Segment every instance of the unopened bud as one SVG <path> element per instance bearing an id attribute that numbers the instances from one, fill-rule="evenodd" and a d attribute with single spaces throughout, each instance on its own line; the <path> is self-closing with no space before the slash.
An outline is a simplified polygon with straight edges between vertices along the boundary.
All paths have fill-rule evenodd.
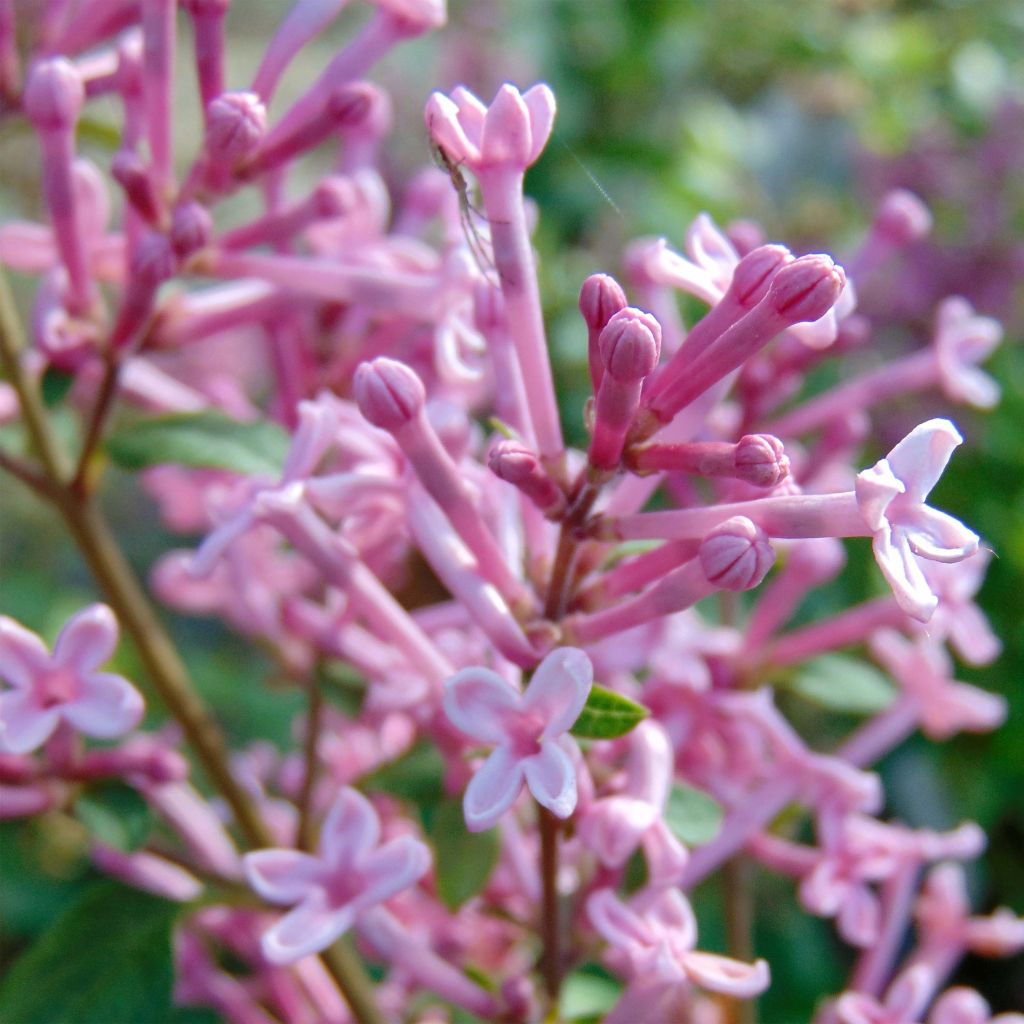
<path id="1" fill-rule="evenodd" d="M 171 245 L 178 257 L 184 259 L 203 248 L 209 243 L 212 233 L 212 220 L 206 208 L 196 203 L 189 202 L 180 205 L 173 211 L 169 236 Z"/>
<path id="2" fill-rule="evenodd" d="M 161 205 L 156 188 L 141 157 L 132 150 L 122 150 L 114 156 L 111 166 L 111 174 L 124 190 L 126 197 L 138 213 L 150 224 L 154 224 L 160 219 Z"/>
<path id="3" fill-rule="evenodd" d="M 314 191 L 312 201 L 314 210 L 318 218 L 325 219 L 339 217 L 348 212 L 357 202 L 356 187 L 350 178 L 342 175 L 332 175 L 319 182 Z"/>
<path id="4" fill-rule="evenodd" d="M 765 295 L 773 279 L 782 267 L 794 261 L 788 249 L 783 246 L 771 244 L 758 247 L 742 258 L 735 268 L 730 290 L 734 299 L 744 308 L 753 308 Z"/>
<path id="5" fill-rule="evenodd" d="M 902 247 L 926 236 L 931 230 L 933 219 L 930 211 L 923 201 L 912 192 L 902 189 L 895 189 L 886 194 L 881 203 L 874 222 L 874 230 L 896 247 Z"/>
<path id="6" fill-rule="evenodd" d="M 792 324 L 803 322 L 813 322 L 825 315 L 838 299 L 845 285 L 845 274 L 842 268 L 824 253 L 804 256 L 781 268 L 775 276 L 769 288 L 767 298 L 774 310 Z"/>
<path id="7" fill-rule="evenodd" d="M 163 235 L 152 233 L 142 238 L 131 261 L 131 273 L 134 282 L 147 288 L 154 289 L 174 275 L 178 265 L 178 260 L 169 240 Z"/>
<path id="8" fill-rule="evenodd" d="M 735 471 L 737 478 L 755 486 L 767 488 L 775 487 L 789 475 L 790 469 L 789 457 L 785 454 L 783 443 L 775 436 L 768 434 L 752 434 L 741 437 L 736 446 L 735 455 Z"/>
<path id="9" fill-rule="evenodd" d="M 67 129 L 75 124 L 85 100 L 85 91 L 79 74 L 72 63 L 64 58 L 58 57 L 41 61 L 33 66 L 28 76 L 23 99 L 23 109 L 29 120 L 40 130 Z"/>
<path id="10" fill-rule="evenodd" d="M 250 92 L 226 92 L 212 101 L 207 109 L 207 122 L 206 145 L 209 155 L 215 160 L 225 160 L 233 163 L 251 154 L 262 142 L 266 129 L 266 109 L 257 94 Z"/>
<path id="11" fill-rule="evenodd" d="M 623 289 L 610 275 L 600 273 L 589 276 L 584 282 L 579 295 L 579 310 L 589 329 L 600 332 L 604 328 L 612 316 L 627 306 L 627 300 Z"/>
<path id="12" fill-rule="evenodd" d="M 380 90 L 365 81 L 342 86 L 331 93 L 326 104 L 326 110 L 332 120 L 339 126 L 347 126 L 357 124 L 369 118 L 375 106 L 386 102 Z"/>
<path id="13" fill-rule="evenodd" d="M 661 341 L 661 326 L 651 314 L 628 306 L 612 316 L 600 334 L 599 347 L 602 360 L 607 371 L 617 381 L 629 383 L 641 380 L 653 371 L 659 360 Z"/>
<path id="14" fill-rule="evenodd" d="M 719 525 L 704 538 L 699 549 L 699 556 L 702 568 L 709 582 L 720 588 L 735 591 L 741 591 L 753 588 L 761 582 L 774 563 L 775 556 L 766 534 L 750 520 L 742 516 L 736 516 Z"/>
<path id="15" fill-rule="evenodd" d="M 419 416 L 425 404 L 425 389 L 418 375 L 404 363 L 384 357 L 378 357 L 372 361 L 360 364 L 355 373 L 353 388 L 356 401 L 362 414 L 371 424 L 389 431 L 397 430 L 411 422 Z"/>
<path id="16" fill-rule="evenodd" d="M 537 453 L 521 443 L 513 440 L 502 440 L 490 450 L 488 457 L 489 468 L 501 479 L 519 488 L 550 518 L 555 518 L 565 510 L 566 502 L 563 492 L 545 473 Z"/>

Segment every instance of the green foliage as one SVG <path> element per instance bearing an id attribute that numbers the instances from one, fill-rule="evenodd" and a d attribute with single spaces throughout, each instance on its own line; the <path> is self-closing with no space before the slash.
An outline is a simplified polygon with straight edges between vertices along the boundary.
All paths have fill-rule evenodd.
<path id="1" fill-rule="evenodd" d="M 884 674 L 863 660 L 840 654 L 827 654 L 807 662 L 794 673 L 777 681 L 780 686 L 824 709 L 858 715 L 872 715 L 886 709 L 895 698 L 897 690 Z"/>
<path id="2" fill-rule="evenodd" d="M 439 803 L 445 796 L 443 779 L 444 773 L 444 761 L 436 747 L 427 742 L 419 742 L 401 757 L 381 767 L 364 780 L 363 787 L 370 793 L 383 793 L 423 805 Z"/>
<path id="3" fill-rule="evenodd" d="M 671 789 L 665 811 L 665 820 L 668 827 L 675 837 L 688 846 L 696 846 L 709 842 L 714 839 L 720 829 L 723 816 L 722 808 L 714 799 L 702 791 L 677 781 Z"/>
<path id="4" fill-rule="evenodd" d="M 191 1015 L 180 1017 L 171 1005 L 172 973 L 171 931 L 180 906 L 111 882 L 92 885 L 14 965 L 0 986 L 0 1020 L 17 1024 L 178 1024 L 201 1019 Z"/>
<path id="5" fill-rule="evenodd" d="M 600 966 L 595 964 L 587 964 L 570 973 L 564 980 L 561 992 L 559 1018 L 571 1021 L 583 1021 L 600 1020 L 612 1007 L 621 994 L 621 984 Z"/>
<path id="6" fill-rule="evenodd" d="M 122 468 L 135 471 L 166 464 L 175 464 L 193 468 L 221 469 L 244 474 L 279 475 L 288 447 L 288 436 L 280 427 L 267 421 L 238 422 L 212 410 L 195 413 L 167 415 L 141 421 L 112 434 L 105 445 L 112 460 Z"/>
<path id="7" fill-rule="evenodd" d="M 478 833 L 470 833 L 465 826 L 461 800 L 451 799 L 442 802 L 433 813 L 428 837 L 434 850 L 437 888 L 439 897 L 449 910 L 455 911 L 480 891 L 488 880 L 498 860 L 500 852 L 500 838 L 496 828 Z"/>
<path id="8" fill-rule="evenodd" d="M 75 801 L 75 813 L 80 822 L 86 827 L 91 837 L 111 847 L 127 852 L 138 849 L 148 837 L 153 821 L 152 813 L 144 799 L 136 790 L 121 782 L 107 782 L 91 788 Z"/>
<path id="9" fill-rule="evenodd" d="M 641 705 L 608 689 L 593 685 L 584 708 L 571 730 L 574 736 L 587 739 L 611 739 L 626 735 L 641 721 L 649 715 L 649 711 Z"/>

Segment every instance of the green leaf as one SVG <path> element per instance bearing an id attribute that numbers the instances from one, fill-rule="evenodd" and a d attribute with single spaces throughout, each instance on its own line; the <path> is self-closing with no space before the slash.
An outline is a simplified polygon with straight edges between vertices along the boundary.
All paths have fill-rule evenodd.
<path id="1" fill-rule="evenodd" d="M 429 837 L 435 852 L 435 862 L 438 896 L 449 910 L 455 911 L 480 891 L 488 880 L 497 862 L 500 851 L 500 840 L 496 829 L 478 833 L 470 833 L 465 826 L 461 800 L 444 800 L 437 809 L 431 824 Z"/>
<path id="2" fill-rule="evenodd" d="M 68 393 L 75 379 L 73 374 L 69 374 L 50 366 L 43 373 L 40 384 L 40 390 L 43 401 L 47 408 L 52 408 L 61 403 Z"/>
<path id="3" fill-rule="evenodd" d="M 196 413 L 166 415 L 141 421 L 112 435 L 105 444 L 112 461 L 125 469 L 135 471 L 166 464 L 175 464 L 196 468 L 222 469 L 243 474 L 279 475 L 290 443 L 287 434 L 278 426 L 268 421 L 238 422 L 212 410 Z"/>
<path id="4" fill-rule="evenodd" d="M 593 685 L 584 708 L 571 730 L 574 736 L 589 739 L 611 739 L 625 735 L 649 714 L 648 710 L 641 705 L 613 691 Z"/>
<path id="5" fill-rule="evenodd" d="M 432 744 L 422 742 L 415 745 L 401 757 L 383 766 L 365 779 L 363 785 L 368 792 L 384 793 L 420 804 L 439 803 L 445 796 L 443 777 L 445 768 L 442 756 Z"/>
<path id="6" fill-rule="evenodd" d="M 717 834 L 720 828 L 723 816 L 722 808 L 714 799 L 702 791 L 678 782 L 671 789 L 665 812 L 665 820 L 668 827 L 675 837 L 688 846 L 697 846 L 711 841 Z"/>
<path id="7" fill-rule="evenodd" d="M 830 654 L 812 660 L 804 665 L 792 676 L 780 683 L 786 689 L 808 701 L 826 709 L 858 715 L 871 715 L 886 709 L 896 697 L 896 689 L 886 676 L 869 664 L 846 655 Z"/>
<path id="8" fill-rule="evenodd" d="M 175 1019 L 171 999 L 172 980 L 171 929 L 180 909 L 179 905 L 108 881 L 91 886 L 13 966 L 0 986 L 0 1020 L 20 1024 L 164 1024 Z"/>
<path id="9" fill-rule="evenodd" d="M 564 979 L 560 1001 L 560 1017 L 567 1020 L 576 1020 L 594 1018 L 601 1018 L 610 1010 L 621 994 L 621 985 L 610 975 L 597 965 L 589 964 L 578 969 Z"/>
<path id="10" fill-rule="evenodd" d="M 107 845 L 126 852 L 138 849 L 148 838 L 152 824 L 152 814 L 147 804 L 138 792 L 126 784 L 118 782 L 109 782 L 91 788 L 75 801 L 75 814 L 92 836 Z"/>

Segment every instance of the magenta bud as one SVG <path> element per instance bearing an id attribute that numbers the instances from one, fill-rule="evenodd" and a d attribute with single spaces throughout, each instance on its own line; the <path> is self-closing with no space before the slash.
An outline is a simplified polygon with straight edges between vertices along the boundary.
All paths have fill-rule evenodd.
<path id="1" fill-rule="evenodd" d="M 835 263 L 830 256 L 822 254 L 805 255 L 781 268 L 774 277 L 768 291 L 767 299 L 776 312 L 792 324 L 816 321 L 826 314 L 838 299 L 845 285 L 845 274 L 842 267 Z"/>
<path id="2" fill-rule="evenodd" d="M 926 236 L 931 230 L 933 219 L 930 211 L 923 201 L 909 190 L 895 189 L 886 194 L 876 215 L 874 226 L 876 232 L 897 247 L 901 247 Z"/>
<path id="3" fill-rule="evenodd" d="M 226 14 L 231 4 L 231 0 L 181 0 L 181 6 L 192 16 L 218 16 Z"/>
<path id="4" fill-rule="evenodd" d="M 579 295 L 579 309 L 589 329 L 600 332 L 605 327 L 612 316 L 627 306 L 627 299 L 621 286 L 609 274 L 597 273 L 589 276 L 584 282 Z"/>
<path id="5" fill-rule="evenodd" d="M 112 177 L 120 184 L 132 206 L 149 224 L 155 224 L 161 217 L 161 203 L 155 186 L 141 157 L 132 150 L 122 150 L 114 156 L 111 166 Z"/>
<path id="6" fill-rule="evenodd" d="M 784 246 L 772 244 L 755 248 L 740 260 L 735 269 L 730 290 L 738 303 L 745 308 L 753 308 L 765 295 L 774 277 L 782 267 L 794 261 L 791 253 Z"/>
<path id="7" fill-rule="evenodd" d="M 184 259 L 208 245 L 212 234 L 213 226 L 211 217 L 206 208 L 197 203 L 189 202 L 180 205 L 173 210 L 169 235 L 172 248 L 178 257 Z"/>
<path id="8" fill-rule="evenodd" d="M 752 485 L 766 488 L 775 487 L 789 475 L 790 463 L 782 442 L 775 436 L 768 434 L 753 434 L 743 436 L 737 443 L 734 456 L 736 477 Z"/>
<path id="9" fill-rule="evenodd" d="M 408 424 L 418 417 L 425 405 L 425 390 L 422 382 L 416 373 L 404 363 L 384 357 L 379 357 L 370 362 L 361 363 L 357 369 L 354 378 L 354 396 L 362 414 L 370 423 L 385 430 L 394 431 Z"/>
<path id="10" fill-rule="evenodd" d="M 266 109 L 257 94 L 250 92 L 226 92 L 212 101 L 207 110 L 206 149 L 213 160 L 225 160 L 233 163 L 251 154 L 262 142 L 266 129 Z"/>
<path id="11" fill-rule="evenodd" d="M 746 517 L 736 516 L 721 524 L 704 537 L 698 552 L 702 568 L 709 582 L 720 588 L 735 591 L 751 589 L 761 582 L 774 563 L 775 554 L 763 530 Z"/>
<path id="12" fill-rule="evenodd" d="M 178 258 L 168 238 L 160 234 L 152 233 L 142 238 L 131 261 L 131 272 L 134 282 L 145 287 L 154 289 L 174 275 L 178 265 Z"/>
<path id="13" fill-rule="evenodd" d="M 374 114 L 374 108 L 387 102 L 379 90 L 369 83 L 360 82 L 342 86 L 330 94 L 326 104 L 326 109 L 332 120 L 339 126 L 351 126 L 372 118 Z"/>
<path id="14" fill-rule="evenodd" d="M 613 315 L 601 332 L 599 339 L 600 354 L 606 370 L 616 380 L 626 384 L 641 380 L 653 371 L 659 360 L 661 341 L 661 327 L 657 320 L 650 314 L 632 307 L 626 307 Z"/>
<path id="15" fill-rule="evenodd" d="M 29 73 L 23 96 L 23 108 L 27 118 L 40 130 L 67 129 L 75 124 L 85 100 L 85 90 L 79 74 L 71 62 L 61 57 L 42 60 L 33 66 Z"/>
<path id="16" fill-rule="evenodd" d="M 495 475 L 523 491 L 548 517 L 555 518 L 564 512 L 566 505 L 565 496 L 561 490 L 545 473 L 537 453 L 521 443 L 513 440 L 504 440 L 497 443 L 488 453 L 488 465 Z"/>
<path id="17" fill-rule="evenodd" d="M 317 217 L 323 219 L 342 216 L 355 206 L 357 201 L 356 188 L 350 178 L 340 175 L 334 175 L 326 178 L 318 183 L 313 193 L 313 208 Z"/>

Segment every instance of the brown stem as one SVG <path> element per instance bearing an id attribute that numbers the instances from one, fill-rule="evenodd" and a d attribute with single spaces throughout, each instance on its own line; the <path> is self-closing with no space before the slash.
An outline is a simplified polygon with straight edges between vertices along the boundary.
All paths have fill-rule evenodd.
<path id="1" fill-rule="evenodd" d="M 546 992 L 553 1004 L 558 1003 L 561 981 L 561 927 L 557 888 L 558 848 L 559 821 L 552 813 L 538 804 L 537 806 L 541 845 L 540 861 L 542 885 L 542 934 L 543 948 L 541 967 Z"/>
<path id="2" fill-rule="evenodd" d="M 304 771 L 302 784 L 298 799 L 299 819 L 297 834 L 299 849 L 307 851 L 313 850 L 316 838 L 312 818 L 312 800 L 317 774 L 317 748 L 321 730 L 323 703 L 322 691 L 316 673 L 311 673 L 308 683 L 308 699 L 304 759 Z"/>
<path id="3" fill-rule="evenodd" d="M 104 372 L 91 413 L 75 471 L 70 486 L 72 491 L 80 495 L 86 494 L 88 489 L 87 485 L 89 465 L 92 456 L 100 442 L 105 424 L 112 409 L 118 388 L 121 361 L 115 354 L 108 354 L 105 361 Z"/>
<path id="4" fill-rule="evenodd" d="M 53 500 L 55 492 L 48 479 L 44 476 L 33 466 L 15 456 L 0 450 L 0 468 L 19 480 L 40 497 L 46 500 Z"/>
<path id="5" fill-rule="evenodd" d="M 754 957 L 753 941 L 754 903 L 752 864 L 746 856 L 738 855 L 723 866 L 724 905 L 727 947 L 730 957 L 749 963 Z M 755 1000 L 739 999 L 727 999 L 725 1008 L 726 1018 L 729 1024 L 757 1024 L 757 1004 Z"/>

